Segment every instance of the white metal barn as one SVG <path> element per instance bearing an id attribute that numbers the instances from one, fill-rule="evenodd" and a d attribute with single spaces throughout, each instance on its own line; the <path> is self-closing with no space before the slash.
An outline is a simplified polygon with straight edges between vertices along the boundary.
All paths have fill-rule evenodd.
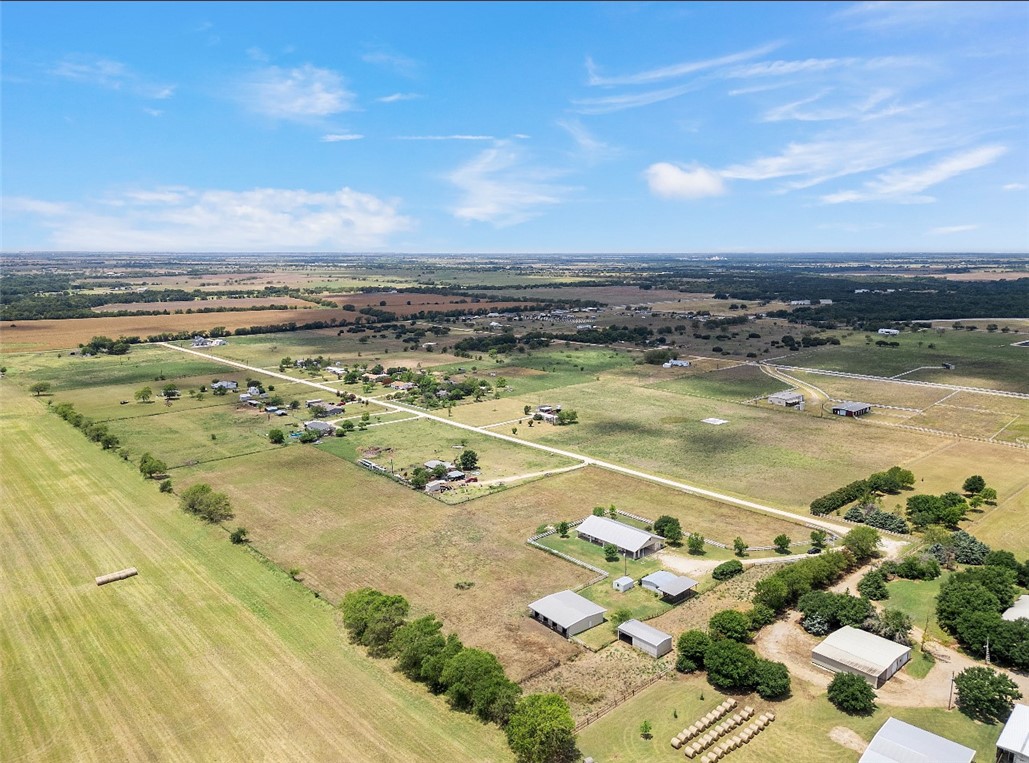
<path id="1" fill-rule="evenodd" d="M 891 717 L 880 728 L 861 757 L 858 763 L 972 763 L 975 756 L 974 750 L 920 728 Z"/>
<path id="2" fill-rule="evenodd" d="M 879 688 L 905 664 L 910 660 L 911 648 L 852 627 L 846 626 L 831 634 L 812 650 L 812 663 L 833 672 L 846 672 L 862 677 L 875 688 Z"/>
<path id="3" fill-rule="evenodd" d="M 654 657 L 661 657 L 672 650 L 672 636 L 642 622 L 638 620 L 632 619 L 619 625 L 617 631 L 619 639 Z"/>
<path id="4" fill-rule="evenodd" d="M 1022 704 L 1015 704 L 1012 712 L 1006 723 L 996 744 L 997 757 L 996 763 L 1029 763 L 1029 706 Z"/>
<path id="5" fill-rule="evenodd" d="M 542 598 L 530 604 L 529 608 L 534 618 L 565 637 L 570 637 L 602 623 L 606 609 L 571 591 L 565 590 Z"/>

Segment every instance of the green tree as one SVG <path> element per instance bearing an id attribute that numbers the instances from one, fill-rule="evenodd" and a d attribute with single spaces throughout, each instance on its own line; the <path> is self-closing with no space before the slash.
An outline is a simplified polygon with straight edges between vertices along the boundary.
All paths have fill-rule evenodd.
<path id="1" fill-rule="evenodd" d="M 619 608 L 612 613 L 609 620 L 616 630 L 618 626 L 627 621 L 633 619 L 633 614 L 631 609 L 627 608 Z"/>
<path id="2" fill-rule="evenodd" d="M 876 570 L 872 570 L 863 576 L 857 585 L 857 589 L 860 594 L 866 598 L 875 601 L 884 600 L 889 598 L 889 592 L 886 585 L 886 580 L 882 573 Z"/>
<path id="3" fill-rule="evenodd" d="M 224 521 L 232 518 L 233 514 L 230 507 L 229 499 L 226 494 L 214 492 L 210 485 L 203 483 L 198 483 L 186 489 L 180 497 L 180 508 L 188 513 L 194 514 L 212 523 Z"/>
<path id="4" fill-rule="evenodd" d="M 446 645 L 446 640 L 442 633 L 442 622 L 433 615 L 427 615 L 400 626 L 394 633 L 389 645 L 389 651 L 397 659 L 397 669 L 410 679 L 418 681 L 422 680 L 422 667 L 427 659 L 443 651 Z"/>
<path id="5" fill-rule="evenodd" d="M 619 553 L 617 548 L 614 544 L 608 543 L 603 546 L 604 559 L 609 562 L 615 562 L 619 560 Z"/>
<path id="6" fill-rule="evenodd" d="M 567 521 L 561 521 L 557 524 L 556 528 L 561 538 L 567 538 L 568 536 L 570 526 Z"/>
<path id="7" fill-rule="evenodd" d="M 965 493 L 970 495 L 979 494 L 986 486 L 984 478 L 980 475 L 973 475 L 966 479 L 962 485 L 962 489 Z"/>
<path id="8" fill-rule="evenodd" d="M 824 548 L 828 538 L 828 533 L 823 530 L 813 530 L 810 534 L 810 539 L 813 547 L 818 548 Z"/>
<path id="9" fill-rule="evenodd" d="M 420 490 L 425 488 L 432 474 L 422 467 L 416 467 L 413 472 L 409 481 L 413 488 Z"/>
<path id="10" fill-rule="evenodd" d="M 740 642 L 748 641 L 750 637 L 749 625 L 750 626 L 749 618 L 743 613 L 735 610 L 728 609 L 715 613 L 709 620 L 708 628 L 712 639 L 729 639 Z"/>
<path id="11" fill-rule="evenodd" d="M 139 471 L 147 478 L 152 478 L 167 473 L 167 465 L 162 461 L 153 457 L 149 452 L 142 454 L 139 465 Z"/>
<path id="12" fill-rule="evenodd" d="M 789 553 L 789 548 L 791 540 L 785 533 L 777 535 L 773 540 L 773 543 L 776 551 L 779 553 L 785 554 Z"/>
<path id="13" fill-rule="evenodd" d="M 283 430 L 277 428 L 269 431 L 268 437 L 270 442 L 273 444 L 283 444 L 286 440 Z"/>
<path id="14" fill-rule="evenodd" d="M 704 536 L 698 533 L 690 533 L 687 539 L 687 545 L 689 553 L 697 555 L 704 553 L 704 544 L 705 540 Z"/>
<path id="15" fill-rule="evenodd" d="M 733 540 L 733 545 L 735 556 L 742 557 L 746 556 L 748 547 L 745 541 L 740 537 L 738 536 Z"/>
<path id="16" fill-rule="evenodd" d="M 717 580 L 725 580 L 740 574 L 744 571 L 742 563 L 739 560 L 734 559 L 721 563 L 712 570 L 712 577 Z"/>
<path id="17" fill-rule="evenodd" d="M 149 403 L 153 396 L 153 392 L 150 386 L 146 386 L 134 392 L 134 396 L 137 401 L 144 403 Z"/>
<path id="18" fill-rule="evenodd" d="M 172 493 L 172 483 L 170 479 L 165 479 L 160 483 L 159 487 L 160 493 Z"/>
<path id="19" fill-rule="evenodd" d="M 998 497 L 997 492 L 994 488 L 989 487 L 985 487 L 978 494 L 982 500 L 988 503 L 995 503 Z"/>
<path id="20" fill-rule="evenodd" d="M 671 543 L 676 544 L 682 543 L 683 533 L 679 519 L 666 515 L 661 515 L 654 523 L 654 532 L 663 537 Z"/>
<path id="21" fill-rule="evenodd" d="M 577 412 L 573 410 L 562 410 L 557 413 L 557 421 L 558 425 L 568 425 L 577 423 L 578 419 Z"/>
<path id="22" fill-rule="evenodd" d="M 42 394 L 50 392 L 52 386 L 50 382 L 36 382 L 29 387 L 29 391 L 38 396 Z"/>
<path id="23" fill-rule="evenodd" d="M 639 730 L 640 730 L 640 734 L 643 739 L 650 739 L 652 735 L 652 723 L 648 720 L 644 720 L 641 724 Z"/>
<path id="24" fill-rule="evenodd" d="M 677 659 L 676 668 L 682 672 L 692 672 L 704 666 L 704 660 L 705 654 L 711 643 L 709 636 L 701 630 L 694 629 L 682 633 L 677 640 Z"/>
<path id="25" fill-rule="evenodd" d="M 1001 722 L 1007 719 L 1012 709 L 1014 701 L 1023 697 L 1017 686 L 1009 677 L 989 668 L 977 666 L 965 669 L 954 678 L 954 684 L 957 691 L 957 704 L 960 711 L 974 719 L 989 723 Z"/>
<path id="26" fill-rule="evenodd" d="M 606 514 L 606 509 L 603 507 L 597 506 L 599 507 L 594 507 L 592 511 L 592 515 L 595 516 L 604 517 Z"/>
<path id="27" fill-rule="evenodd" d="M 876 709 L 876 695 L 871 686 L 861 677 L 849 673 L 841 672 L 835 675 L 828 687 L 828 699 L 836 708 L 846 713 L 856 715 L 869 715 Z"/>
<path id="28" fill-rule="evenodd" d="M 508 679 L 495 655 L 482 650 L 466 648 L 448 661 L 442 675 L 442 681 L 447 687 L 445 694 L 453 707 L 458 710 L 472 712 L 483 721 L 492 721 L 502 725 L 507 722 L 513 712 L 522 689 Z"/>
<path id="29" fill-rule="evenodd" d="M 705 652 L 704 662 L 709 682 L 717 688 L 730 689 L 749 687 L 752 683 L 758 659 L 753 651 L 743 644 L 730 639 L 713 640 Z"/>
<path id="30" fill-rule="evenodd" d="M 881 542 L 879 533 L 874 528 L 866 527 L 856 527 L 849 531 L 842 539 L 842 545 L 849 550 L 857 562 L 861 563 L 878 555 L 878 547 Z"/>
<path id="31" fill-rule="evenodd" d="M 448 634 L 444 647 L 439 651 L 425 658 L 422 663 L 420 673 L 421 680 L 426 683 L 430 690 L 434 693 L 440 693 L 446 689 L 446 685 L 443 683 L 442 676 L 447 665 L 452 658 L 463 650 L 463 645 L 456 634 Z"/>
<path id="32" fill-rule="evenodd" d="M 516 756 L 518 763 L 573 763 L 581 757 L 574 737 L 574 723 L 569 706 L 564 698 L 557 694 L 532 694 L 520 699 L 515 706 L 505 730 L 509 746 Z"/>
<path id="33" fill-rule="evenodd" d="M 790 676 L 786 667 L 783 663 L 759 659 L 757 665 L 754 677 L 754 684 L 756 692 L 764 699 L 776 699 L 783 698 L 789 695 L 791 688 Z"/>
<path id="34" fill-rule="evenodd" d="M 884 638 L 906 645 L 910 644 L 910 633 L 912 626 L 911 618 L 902 610 L 892 609 L 885 609 L 879 617 L 874 630 L 876 634 Z"/>
<path id="35" fill-rule="evenodd" d="M 248 530 L 244 527 L 237 527 L 230 535 L 230 541 L 234 544 L 240 545 L 248 542 Z"/>
<path id="36" fill-rule="evenodd" d="M 528 404 L 523 407 L 523 415 L 529 415 L 531 408 Z"/>
<path id="37" fill-rule="evenodd" d="M 459 468 L 465 471 L 470 471 L 476 469 L 478 465 L 478 456 L 476 452 L 467 448 L 457 457 L 457 464 Z"/>
<path id="38" fill-rule="evenodd" d="M 363 588 L 345 595 L 340 605 L 346 629 L 351 641 L 367 647 L 370 655 L 378 657 L 388 656 L 390 648 L 390 643 L 395 633 L 403 624 L 409 610 L 409 604 L 404 597 L 397 595 L 390 596 L 369 588 Z"/>
<path id="39" fill-rule="evenodd" d="M 163 394 L 166 398 L 172 397 L 176 397 L 180 394 L 177 386 L 174 382 L 170 382 L 162 388 Z"/>

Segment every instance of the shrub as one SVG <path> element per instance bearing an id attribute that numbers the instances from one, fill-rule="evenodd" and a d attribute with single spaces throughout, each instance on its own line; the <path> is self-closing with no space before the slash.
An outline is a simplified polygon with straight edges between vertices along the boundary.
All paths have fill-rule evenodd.
<path id="1" fill-rule="evenodd" d="M 957 675 L 954 679 L 954 684 L 957 691 L 957 704 L 960 711 L 976 720 L 992 723 L 1006 720 L 1012 709 L 1014 701 L 1023 696 L 1015 683 L 1008 677 L 989 668 L 976 666 L 968 668 Z"/>
<path id="2" fill-rule="evenodd" d="M 773 542 L 775 549 L 778 553 L 785 554 L 789 553 L 789 548 L 791 540 L 786 534 L 780 534 L 773 539 Z"/>
<path id="3" fill-rule="evenodd" d="M 159 487 L 160 493 L 172 493 L 172 483 L 170 479 L 165 479 L 160 483 Z"/>
<path id="4" fill-rule="evenodd" d="M 705 652 L 704 663 L 710 683 L 718 688 L 730 689 L 750 687 L 757 667 L 758 659 L 754 652 L 745 645 L 731 639 L 721 639 L 712 642 Z"/>
<path id="5" fill-rule="evenodd" d="M 734 559 L 725 562 L 716 566 L 712 572 L 712 577 L 717 580 L 726 580 L 737 575 L 741 574 L 744 570 L 742 563 Z"/>
<path id="6" fill-rule="evenodd" d="M 682 633 L 677 640 L 677 651 L 679 658 L 689 661 L 693 666 L 693 670 L 704 666 L 704 656 L 711 643 L 710 639 L 707 634 L 700 630 L 694 629 Z"/>
<path id="7" fill-rule="evenodd" d="M 865 516 L 864 521 L 868 526 L 884 530 L 898 534 L 908 534 L 910 529 L 907 523 L 903 518 L 891 513 L 876 510 Z"/>
<path id="8" fill-rule="evenodd" d="M 774 699 L 786 697 L 790 692 L 791 686 L 790 677 L 786 667 L 783 663 L 760 659 L 757 662 L 754 685 L 757 692 L 763 699 Z"/>
<path id="9" fill-rule="evenodd" d="M 865 598 L 875 601 L 884 600 L 889 598 L 889 592 L 886 586 L 886 582 L 885 578 L 881 572 L 874 570 L 865 574 L 856 587 L 858 591 Z"/>
<path id="10" fill-rule="evenodd" d="M 614 544 L 608 543 L 603 546 L 604 559 L 609 562 L 615 562 L 619 560 L 619 553 L 617 548 Z"/>
<path id="11" fill-rule="evenodd" d="M 828 699 L 836 708 L 848 714 L 865 715 L 872 713 L 876 707 L 875 703 L 876 695 L 872 688 L 864 679 L 852 674 L 842 672 L 836 674 L 830 683 L 828 689 Z"/>
<path id="12" fill-rule="evenodd" d="M 180 497 L 180 508 L 188 513 L 199 516 L 209 522 L 213 523 L 227 520 L 233 517 L 227 494 L 214 492 L 210 485 L 199 483 L 186 489 Z"/>
<path id="13" fill-rule="evenodd" d="M 741 642 L 749 640 L 750 634 L 749 629 L 750 625 L 749 618 L 741 612 L 729 609 L 715 613 L 709 620 L 709 631 L 712 639 L 729 639 Z"/>
<path id="14" fill-rule="evenodd" d="M 230 535 L 230 541 L 234 544 L 243 544 L 248 542 L 248 532 L 246 528 L 242 527 L 237 527 Z"/>

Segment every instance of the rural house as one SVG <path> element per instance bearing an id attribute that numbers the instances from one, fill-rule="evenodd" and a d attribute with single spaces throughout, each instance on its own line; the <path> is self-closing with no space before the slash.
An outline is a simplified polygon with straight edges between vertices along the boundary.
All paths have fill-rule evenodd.
<path id="1" fill-rule="evenodd" d="M 795 391 L 784 391 L 770 395 L 766 398 L 770 404 L 786 407 L 799 407 L 800 411 L 804 409 L 804 395 Z"/>
<path id="2" fill-rule="evenodd" d="M 880 328 L 877 333 L 881 335 L 891 336 L 894 335 L 899 335 L 900 331 L 896 329 L 884 328 Z"/>
<path id="3" fill-rule="evenodd" d="M 943 737 L 897 719 L 891 717 L 879 728 L 858 763 L 972 763 L 975 756 L 975 751 Z"/>
<path id="4" fill-rule="evenodd" d="M 910 660 L 912 648 L 856 628 L 845 626 L 832 633 L 812 650 L 812 663 L 833 672 L 846 672 L 861 677 L 875 688 L 879 688 Z"/>
<path id="5" fill-rule="evenodd" d="M 662 364 L 662 368 L 685 367 L 690 367 L 690 362 L 686 360 L 671 359 Z"/>
<path id="6" fill-rule="evenodd" d="M 313 420 L 311 421 L 304 422 L 304 428 L 322 435 L 333 433 L 334 428 L 330 423 L 314 420 Z"/>
<path id="7" fill-rule="evenodd" d="M 672 603 L 677 603 L 685 599 L 692 590 L 698 585 L 698 581 L 685 576 L 677 576 L 672 573 L 662 570 L 650 574 L 642 578 L 641 582 L 642 588 L 661 594 L 662 598 Z"/>
<path id="8" fill-rule="evenodd" d="M 192 348 L 205 348 L 225 345 L 228 343 L 223 339 L 217 338 L 211 339 L 200 336 L 194 336 L 192 342 Z"/>
<path id="9" fill-rule="evenodd" d="M 1029 763 L 1029 706 L 1022 704 L 1015 704 L 1011 714 L 1002 730 L 996 745 L 996 763 Z"/>
<path id="10" fill-rule="evenodd" d="M 571 591 L 565 590 L 542 598 L 530 604 L 529 609 L 535 619 L 567 638 L 596 626 L 603 622 L 606 609 Z"/>
<path id="11" fill-rule="evenodd" d="M 622 623 L 617 629 L 617 634 L 619 639 L 654 657 L 661 657 L 672 650 L 672 636 L 642 622 L 634 619 Z"/>
<path id="12" fill-rule="evenodd" d="M 665 542 L 661 536 L 635 528 L 624 523 L 591 514 L 577 527 L 578 537 L 601 546 L 609 543 L 614 545 L 620 553 L 638 559 L 662 548 Z"/>
<path id="13" fill-rule="evenodd" d="M 210 386 L 212 390 L 217 390 L 236 391 L 238 388 L 238 383 L 231 380 L 220 380 L 218 381 L 214 381 Z"/>
<path id="14" fill-rule="evenodd" d="M 871 405 L 866 403 L 846 401 L 848 402 L 837 403 L 833 404 L 832 412 L 836 415 L 851 417 L 859 417 L 867 414 L 871 412 Z"/>

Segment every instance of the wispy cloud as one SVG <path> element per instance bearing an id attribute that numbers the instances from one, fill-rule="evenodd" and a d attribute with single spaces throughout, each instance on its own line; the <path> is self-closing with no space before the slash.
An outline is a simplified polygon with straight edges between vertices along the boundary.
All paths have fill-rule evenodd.
<path id="1" fill-rule="evenodd" d="M 415 141 L 489 141 L 496 140 L 495 136 L 486 135 L 464 134 L 453 134 L 449 135 L 428 135 L 398 136 L 396 140 Z"/>
<path id="2" fill-rule="evenodd" d="M 329 143 L 362 140 L 365 136 L 360 134 L 342 133 L 330 133 L 323 135 L 320 139 L 320 141 Z"/>
<path id="3" fill-rule="evenodd" d="M 618 155 L 619 150 L 598 139 L 577 119 L 564 119 L 557 121 L 557 125 L 566 131 L 573 139 L 581 155 L 591 163 Z"/>
<path id="4" fill-rule="evenodd" d="M 400 92 L 377 98 L 376 101 L 382 103 L 392 103 L 415 100 L 424 98 L 423 95 L 416 93 L 407 93 Z"/>
<path id="5" fill-rule="evenodd" d="M 632 93 L 602 97 L 572 100 L 573 110 L 580 114 L 591 115 L 605 114 L 644 106 L 679 97 L 689 92 L 699 89 L 702 85 L 698 83 L 688 83 L 674 87 L 637 93 Z"/>
<path id="6" fill-rule="evenodd" d="M 1002 186 L 1002 190 L 1007 191 L 1015 191 L 1026 190 L 1029 186 L 1024 183 L 1019 183 L 1009 183 Z"/>
<path id="7" fill-rule="evenodd" d="M 573 189 L 553 182 L 562 174 L 551 168 L 544 168 L 527 163 L 522 150 L 507 142 L 503 142 L 481 152 L 475 157 L 452 172 L 448 178 L 463 194 L 453 212 L 454 216 L 463 221 L 487 222 L 497 227 L 506 227 L 523 222 L 541 214 L 546 207 L 561 203 Z"/>
<path id="8" fill-rule="evenodd" d="M 249 76 L 239 90 L 245 105 L 253 111 L 277 119 L 305 121 L 350 110 L 354 107 L 354 94 L 346 88 L 343 77 L 335 71 L 306 64 L 300 67 L 286 69 L 274 66 L 262 68 Z"/>
<path id="9" fill-rule="evenodd" d="M 160 100 L 170 98 L 174 93 L 176 86 L 151 82 L 122 62 L 99 57 L 78 55 L 66 57 L 55 64 L 49 70 L 50 74 L 66 80 L 111 90 L 121 91 L 142 97 Z"/>
<path id="10" fill-rule="evenodd" d="M 386 244 L 392 234 L 412 228 L 413 221 L 397 212 L 397 203 L 345 188 L 330 192 L 270 188 L 236 191 L 174 187 L 141 190 L 107 197 L 100 203 L 70 204 L 28 199 L 4 199 L 5 212 L 16 212 L 38 216 L 40 224 L 51 230 L 51 244 L 61 249 L 171 251 L 276 251 L 296 249 L 321 250 L 345 250 L 377 248 Z"/>
<path id="11" fill-rule="evenodd" d="M 731 78 L 777 77 L 801 73 L 818 72 L 856 64 L 860 60 L 855 58 L 810 58 L 801 60 L 782 60 L 759 62 L 734 68 L 725 73 L 724 77 Z"/>
<path id="12" fill-rule="evenodd" d="M 587 84 L 594 86 L 610 86 L 650 84 L 732 64 L 764 55 L 776 49 L 782 43 L 770 43 L 758 47 L 719 57 L 696 61 L 684 62 L 627 75 L 611 76 L 604 76 L 598 73 L 598 68 L 592 58 L 586 58 L 587 77 Z"/>
<path id="13" fill-rule="evenodd" d="M 926 190 L 957 176 L 993 163 L 1008 150 L 1003 145 L 984 146 L 954 154 L 917 171 L 891 170 L 864 184 L 861 190 L 842 191 L 822 197 L 822 201 L 829 204 L 877 200 L 890 200 L 904 202 L 918 202 L 933 201 L 931 197 L 919 196 Z"/>
<path id="14" fill-rule="evenodd" d="M 391 50 L 380 48 L 364 53 L 361 58 L 364 62 L 389 69 L 396 73 L 406 77 L 414 77 L 420 69 L 420 63 L 414 59 Z"/>
<path id="15" fill-rule="evenodd" d="M 896 92 L 888 88 L 877 88 L 858 101 L 834 105 L 824 104 L 817 108 L 806 108 L 823 102 L 832 93 L 832 89 L 825 89 L 812 96 L 769 109 L 761 117 L 761 121 L 774 122 L 790 120 L 801 121 L 867 120 L 896 115 L 919 108 L 921 104 L 903 105 L 896 102 Z M 888 99 L 892 102 L 884 104 Z"/>
<path id="16" fill-rule="evenodd" d="M 978 21 L 1006 13 L 1012 4 L 993 2 L 963 2 L 916 0 L 901 0 L 891 2 L 875 1 L 854 3 L 835 14 L 834 19 L 860 28 L 879 31 L 916 29 L 938 25 L 954 26 Z"/>
<path id="17" fill-rule="evenodd" d="M 966 225 L 958 225 L 933 228 L 927 231 L 927 235 L 932 235 L 936 236 L 941 235 L 950 235 L 973 231 L 979 229 L 981 225 L 975 224 L 968 224 Z"/>
<path id="18" fill-rule="evenodd" d="M 644 173 L 645 178 L 652 193 L 657 196 L 670 199 L 685 199 L 689 200 L 721 195 L 726 192 L 725 184 L 720 174 L 715 171 L 700 166 L 684 167 L 665 162 L 651 164 Z"/>
<path id="19" fill-rule="evenodd" d="M 150 108 L 144 107 L 143 112 L 153 117 L 159 117 L 163 115 L 164 111 L 159 109 Z"/>

